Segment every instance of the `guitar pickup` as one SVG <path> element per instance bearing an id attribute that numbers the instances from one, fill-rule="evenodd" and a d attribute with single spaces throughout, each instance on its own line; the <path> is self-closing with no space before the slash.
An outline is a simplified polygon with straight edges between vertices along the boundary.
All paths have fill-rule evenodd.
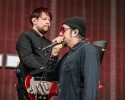
<path id="1" fill-rule="evenodd" d="M 48 83 L 46 82 L 42 82 L 41 85 L 45 91 L 49 91 Z"/>

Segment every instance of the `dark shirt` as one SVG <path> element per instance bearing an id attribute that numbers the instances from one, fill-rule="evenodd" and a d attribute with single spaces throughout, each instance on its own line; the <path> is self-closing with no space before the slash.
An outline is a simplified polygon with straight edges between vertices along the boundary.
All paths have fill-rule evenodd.
<path id="1" fill-rule="evenodd" d="M 27 32 L 23 32 L 20 36 L 17 43 L 16 47 L 20 60 L 20 65 L 21 73 L 25 79 L 26 75 L 27 75 L 31 72 L 35 70 L 39 69 L 43 66 L 45 66 L 48 61 L 49 55 L 50 57 L 51 49 L 52 48 L 47 49 L 43 51 L 42 52 L 42 48 L 52 43 L 50 42 L 52 41 L 50 41 L 44 37 L 40 37 L 36 31 L 32 29 L 30 30 L 32 31 Z"/>
<path id="2" fill-rule="evenodd" d="M 56 56 L 51 58 L 47 64 L 46 68 L 45 69 L 45 79 L 50 81 L 52 80 L 59 81 L 59 89 L 58 100 L 98 100 L 98 88 L 100 69 L 100 61 L 99 54 L 96 48 L 92 45 L 88 43 L 78 43 L 58 62 L 57 58 L 59 58 Z"/>

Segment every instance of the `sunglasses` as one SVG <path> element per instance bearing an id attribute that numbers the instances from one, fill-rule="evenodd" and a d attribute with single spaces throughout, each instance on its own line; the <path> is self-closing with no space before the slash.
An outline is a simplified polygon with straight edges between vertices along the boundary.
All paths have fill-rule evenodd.
<path id="1" fill-rule="evenodd" d="M 70 29 L 72 28 L 67 28 L 61 27 L 60 32 L 62 32 L 62 34 L 64 34 L 66 30 Z"/>

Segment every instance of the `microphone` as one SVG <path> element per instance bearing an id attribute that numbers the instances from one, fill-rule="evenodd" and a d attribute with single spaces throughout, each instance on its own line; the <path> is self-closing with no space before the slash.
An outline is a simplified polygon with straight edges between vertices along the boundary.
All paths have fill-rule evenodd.
<path id="1" fill-rule="evenodd" d="M 58 41 L 54 42 L 51 44 L 47 46 L 42 49 L 43 50 L 47 49 L 56 45 L 60 43 L 56 42 Z"/>

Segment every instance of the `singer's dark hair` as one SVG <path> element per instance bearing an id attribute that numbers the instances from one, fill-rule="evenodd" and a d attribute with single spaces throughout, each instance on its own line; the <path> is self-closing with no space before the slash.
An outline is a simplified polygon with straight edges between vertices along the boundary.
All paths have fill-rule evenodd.
<path id="1" fill-rule="evenodd" d="M 32 18 L 39 18 L 40 17 L 42 12 L 45 12 L 50 18 L 51 21 L 52 19 L 52 14 L 48 8 L 41 7 L 34 9 L 30 17 L 30 22 L 33 27 Z"/>

